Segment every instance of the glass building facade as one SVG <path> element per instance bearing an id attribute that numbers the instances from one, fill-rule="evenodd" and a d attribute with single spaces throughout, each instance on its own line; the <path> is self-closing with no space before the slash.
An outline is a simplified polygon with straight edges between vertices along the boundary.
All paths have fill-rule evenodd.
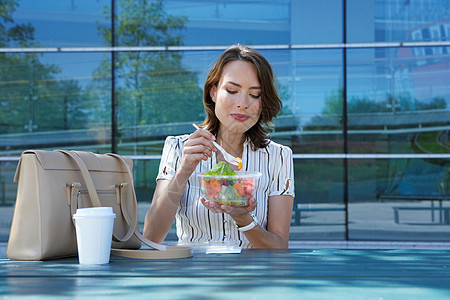
<path id="1" fill-rule="evenodd" d="M 65 0 L 59 1 L 3 0 L 0 12 L 0 241 L 6 241 L 9 233 L 17 187 L 12 178 L 21 152 L 28 149 L 72 149 L 101 153 L 114 152 L 132 157 L 141 221 L 151 200 L 165 136 L 193 132 L 192 123 L 203 121 L 202 88 L 209 69 L 223 50 L 236 42 L 252 46 L 266 57 L 274 69 L 278 91 L 283 102 L 283 109 L 270 136 L 274 141 L 290 146 L 294 153 L 296 194 L 290 240 L 361 240 L 450 242 L 450 19 L 450 0 L 277 0 L 224 1 L 189 0 L 115 0 Z"/>

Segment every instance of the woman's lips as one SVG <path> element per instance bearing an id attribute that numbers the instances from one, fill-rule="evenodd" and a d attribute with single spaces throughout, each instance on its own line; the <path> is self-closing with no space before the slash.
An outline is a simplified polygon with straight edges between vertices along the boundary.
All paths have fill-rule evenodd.
<path id="1" fill-rule="evenodd" d="M 235 119 L 239 121 L 245 121 L 249 119 L 250 117 L 244 114 L 231 114 L 231 116 Z"/>

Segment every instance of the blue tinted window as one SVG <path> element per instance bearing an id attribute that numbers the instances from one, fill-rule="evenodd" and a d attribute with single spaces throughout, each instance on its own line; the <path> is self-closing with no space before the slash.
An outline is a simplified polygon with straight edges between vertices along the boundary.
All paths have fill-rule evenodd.
<path id="1" fill-rule="evenodd" d="M 226 45 L 238 43 L 247 44 L 288 44 L 290 40 L 291 30 L 291 6 L 290 1 L 286 0 L 278 1 L 271 1 L 267 0 L 252 2 L 239 0 L 227 1 L 208 1 L 196 0 L 192 1 L 168 0 L 165 5 L 167 14 L 176 17 L 183 17 L 187 18 L 187 22 L 184 27 L 184 45 Z"/>
<path id="2" fill-rule="evenodd" d="M 352 49 L 348 51 L 348 91 L 349 113 L 388 112 L 404 112 L 437 109 L 448 109 L 450 105 L 450 93 L 448 87 L 450 83 L 450 56 L 444 54 L 450 47 L 438 47 L 392 48 L 366 49 Z M 363 101 L 368 105 L 357 108 L 350 105 Z M 369 106 L 370 101 L 374 106 Z"/>
<path id="3" fill-rule="evenodd" d="M 347 0 L 347 31 L 348 37 L 347 41 L 351 43 L 362 42 L 390 42 L 413 41 L 436 41 L 449 40 L 449 33 L 450 23 L 449 19 L 450 11 L 450 2 L 446 0 L 420 1 L 390 0 L 377 0 L 369 1 Z"/>
<path id="4" fill-rule="evenodd" d="M 11 13 L 15 24 L 9 24 L 10 27 L 16 24 L 30 24 L 34 31 L 34 40 L 37 46 L 46 47 L 64 47 L 87 46 L 103 46 L 107 44 L 101 35 L 98 31 L 98 24 L 110 26 L 110 17 L 103 14 L 104 8 L 110 7 L 111 1 L 105 0 L 92 1 L 90 0 L 83 0 L 71 1 L 67 0 L 57 1 L 45 0 L 41 1 L 25 0 L 19 0 L 16 9 Z M 11 42 L 10 46 L 18 46 Z"/>
<path id="5" fill-rule="evenodd" d="M 316 1 L 301 0 L 297 1 L 291 1 L 291 44 L 304 44 L 327 43 L 341 43 L 343 38 L 343 8 L 342 1 L 332 1 L 322 0 Z"/>
<path id="6" fill-rule="evenodd" d="M 418 47 L 416 48 L 404 48 L 368 49 L 353 49 L 348 51 L 348 97 L 347 101 L 349 134 L 351 142 L 350 151 L 361 153 L 373 152 L 390 153 L 448 153 L 448 147 L 445 141 L 448 137 L 446 129 L 450 123 L 450 92 L 448 88 L 450 84 L 450 57 L 442 54 L 447 47 Z"/>
<path id="7" fill-rule="evenodd" d="M 342 41 L 342 1 L 308 1 L 304 0 L 298 1 L 271 1 L 267 0 L 253 2 L 234 0 L 236 1 L 180 1 L 168 0 L 166 6 L 166 10 L 169 15 L 180 17 L 186 17 L 188 21 L 185 25 L 184 38 L 184 45 L 226 45 L 240 43 L 253 45 L 264 44 L 330 43 L 337 43 Z"/>
<path id="8" fill-rule="evenodd" d="M 99 144 L 110 144 L 111 96 L 111 76 L 106 72 L 99 72 L 101 60 L 104 54 L 100 53 L 49 53 L 36 55 L 38 54 L 11 54 L 6 57 L 0 56 L 0 63 L 5 79 L 0 86 L 0 113 L 1 119 L 0 132 L 5 135 L 1 140 L 0 149 L 15 150 L 35 148 L 60 147 L 65 148 L 69 146 L 89 145 L 89 147 Z M 33 60 L 33 64 L 26 63 Z"/>
<path id="9" fill-rule="evenodd" d="M 450 46 L 438 43 L 397 48 L 398 44 L 386 46 L 385 42 L 427 42 L 450 41 L 450 0 L 347 0 L 344 17 L 342 0 L 262 0 L 254 1 L 232 0 L 162 0 L 71 0 L 53 1 L 11 0 L 18 5 L 1 7 L 0 21 L 0 203 L 14 204 L 16 186 L 12 182 L 17 162 L 8 159 L 30 148 L 48 149 L 63 148 L 104 153 L 113 151 L 125 155 L 135 155 L 133 171 L 139 201 L 151 200 L 165 136 L 193 132 L 192 122 L 200 123 L 205 116 L 202 104 L 202 90 L 207 73 L 225 47 L 235 43 L 271 46 L 258 48 L 273 67 L 276 86 L 283 103 L 283 110 L 274 121 L 275 127 L 269 136 L 272 140 L 291 147 L 294 157 L 296 197 L 290 239 L 397 239 L 420 240 L 427 231 L 426 240 L 449 240 L 444 213 L 437 204 L 448 207 L 450 170 L 448 164 L 450 111 Z M 111 46 L 111 3 L 115 3 L 115 46 L 134 47 L 106 51 L 98 46 Z M 46 48 L 34 53 L 7 47 L 87 47 L 83 49 L 65 49 L 60 53 Z M 10 213 L 0 228 L 0 240 L 7 237 L 11 206 L 0 205 Z M 418 207 L 414 211 L 402 211 L 399 218 L 395 217 L 398 207 Z M 149 49 L 143 47 L 164 45 L 188 47 Z M 308 49 L 286 48 L 286 44 L 307 45 Z M 347 47 L 343 47 L 345 27 Z M 144 204 L 139 213 L 145 215 Z"/>
<path id="10" fill-rule="evenodd" d="M 338 100 L 340 88 L 342 83 L 342 50 L 302 50 L 292 51 L 292 57 L 293 67 L 291 79 L 294 83 L 292 96 L 296 98 L 296 105 L 294 113 L 299 113 L 311 116 L 326 114 L 342 114 L 341 106 L 331 109 L 330 106 L 332 101 L 341 101 L 342 99 Z"/>

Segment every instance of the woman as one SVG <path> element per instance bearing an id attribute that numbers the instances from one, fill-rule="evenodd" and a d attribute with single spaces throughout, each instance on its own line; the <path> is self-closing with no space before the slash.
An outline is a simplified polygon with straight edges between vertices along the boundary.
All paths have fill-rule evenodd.
<path id="1" fill-rule="evenodd" d="M 268 140 L 265 126 L 269 126 L 280 110 L 282 106 L 274 85 L 272 69 L 266 59 L 255 50 L 241 45 L 235 45 L 223 52 L 209 73 L 204 88 L 203 102 L 207 116 L 200 129 L 189 135 L 167 138 L 164 147 L 155 192 L 150 209 L 146 215 L 143 234 L 152 241 L 161 243 L 165 238 L 175 217 L 179 242 L 186 243 L 219 242 L 232 243 L 245 248 L 288 248 L 289 232 L 294 196 L 294 180 L 292 154 L 291 149 Z M 212 142 L 214 140 L 229 153 L 237 157 L 242 157 L 243 171 L 257 171 L 262 173 L 255 198 L 245 207 L 222 206 L 201 197 L 198 180 L 195 175 L 209 170 L 217 163 L 224 160 L 222 153 L 215 148 Z M 229 164 L 232 168 L 237 169 L 235 165 Z"/>

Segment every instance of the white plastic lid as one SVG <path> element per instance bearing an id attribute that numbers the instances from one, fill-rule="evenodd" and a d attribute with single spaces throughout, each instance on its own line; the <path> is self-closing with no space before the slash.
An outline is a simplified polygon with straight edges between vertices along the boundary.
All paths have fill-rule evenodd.
<path id="1" fill-rule="evenodd" d="M 116 216 L 113 212 L 112 207 L 92 207 L 88 208 L 78 208 L 76 214 L 73 215 L 73 218 L 88 218 L 92 217 L 103 218 L 115 218 Z"/>

